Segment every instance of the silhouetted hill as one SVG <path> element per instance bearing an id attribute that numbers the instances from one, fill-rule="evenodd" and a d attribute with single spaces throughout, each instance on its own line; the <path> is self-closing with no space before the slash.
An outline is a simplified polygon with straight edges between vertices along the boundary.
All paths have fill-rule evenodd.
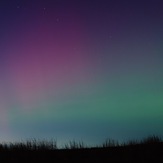
<path id="1" fill-rule="evenodd" d="M 42 144 L 37 144 L 36 142 L 33 144 L 29 142 L 27 143 L 8 144 L 4 144 L 0 146 L 0 162 L 38 162 L 50 162 L 63 163 L 68 162 L 75 163 L 79 162 L 88 163 L 141 163 L 149 162 L 158 163 L 163 163 L 163 142 L 160 138 L 156 137 L 150 137 L 140 142 L 132 141 L 126 144 L 120 144 L 122 145 L 106 142 L 100 147 L 84 147 L 84 145 L 80 143 L 70 143 L 70 145 L 63 149 L 57 149 L 56 143 L 50 143 L 42 142 Z"/>

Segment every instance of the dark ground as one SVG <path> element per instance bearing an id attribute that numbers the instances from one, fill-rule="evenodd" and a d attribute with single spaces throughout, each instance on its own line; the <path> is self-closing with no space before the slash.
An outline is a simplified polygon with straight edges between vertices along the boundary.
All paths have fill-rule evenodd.
<path id="1" fill-rule="evenodd" d="M 11 162 L 19 162 L 23 163 L 30 162 L 44 162 L 51 163 L 49 162 L 58 163 L 76 163 L 80 162 L 85 163 L 147 163 L 151 162 L 156 163 L 163 163 L 163 142 L 150 142 L 146 143 L 141 143 L 137 144 L 131 143 L 127 145 L 116 146 L 112 147 L 105 147 L 87 148 L 83 148 L 55 149 L 38 148 L 37 150 L 20 147 L 10 148 L 1 147 L 0 150 L 0 163 Z"/>
<path id="2" fill-rule="evenodd" d="M 163 144 L 158 144 L 160 145 L 143 145 L 123 147 L 113 147 L 103 148 L 81 149 L 70 149 L 54 150 L 50 150 L 46 151 L 46 150 L 35 151 L 21 150 L 1 151 L 0 154 L 0 162 L 31 162 L 42 162 L 40 161 L 47 162 L 68 162 L 75 163 L 79 162 L 92 163 L 104 163 L 108 162 L 112 163 L 119 162 L 141 163 L 148 162 L 159 163 L 163 163 Z"/>

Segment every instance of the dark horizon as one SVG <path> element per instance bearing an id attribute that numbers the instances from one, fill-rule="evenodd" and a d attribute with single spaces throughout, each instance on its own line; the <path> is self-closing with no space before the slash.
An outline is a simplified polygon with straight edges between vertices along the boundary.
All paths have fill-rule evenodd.
<path id="1" fill-rule="evenodd" d="M 105 141 L 104 143 L 99 146 L 90 147 L 86 146 L 81 142 L 80 143 L 72 141 L 67 144 L 62 148 L 57 148 L 56 141 L 52 142 L 43 141 L 39 142 L 35 140 L 26 142 L 21 142 L 13 144 L 0 144 L 0 161 L 21 162 L 40 162 L 44 161 L 49 162 L 53 161 L 62 162 L 91 162 L 102 163 L 111 162 L 109 163 L 115 162 L 119 162 L 123 163 L 132 162 L 132 163 L 137 162 L 141 163 L 150 162 L 162 162 L 163 160 L 162 152 L 163 146 L 163 139 L 157 136 L 152 136 L 144 139 L 140 141 L 131 141 L 127 143 L 123 144 L 119 144 L 112 140 Z"/>

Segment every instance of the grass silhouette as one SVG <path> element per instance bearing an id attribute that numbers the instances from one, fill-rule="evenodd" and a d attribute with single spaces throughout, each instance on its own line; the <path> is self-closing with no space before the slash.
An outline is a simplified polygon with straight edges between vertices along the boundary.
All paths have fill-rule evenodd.
<path id="1" fill-rule="evenodd" d="M 14 162 L 12 161 L 21 162 L 37 162 L 41 161 L 52 162 L 86 162 L 90 163 L 90 162 L 94 163 L 117 162 L 137 162 L 141 163 L 148 162 L 163 162 L 163 141 L 160 137 L 156 136 L 151 136 L 139 141 L 135 140 L 129 141 L 126 143 L 119 143 L 116 141 L 108 139 L 102 144 L 98 146 L 90 147 L 87 146 L 82 142 L 71 141 L 62 148 L 57 148 L 57 142 L 54 140 L 49 141 L 45 140 L 40 141 L 35 139 L 29 140 L 25 142 L 5 143 L 0 144 L 0 162 Z"/>

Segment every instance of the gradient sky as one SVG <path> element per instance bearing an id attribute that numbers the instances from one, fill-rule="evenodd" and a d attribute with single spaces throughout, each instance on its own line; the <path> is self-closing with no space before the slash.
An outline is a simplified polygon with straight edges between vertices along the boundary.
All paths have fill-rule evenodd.
<path id="1" fill-rule="evenodd" d="M 153 134 L 163 136 L 163 27 L 163 0 L 102 0 L 1 0 L 0 3 L 0 141 L 6 141 L 25 140 L 29 138 L 49 139 L 54 137 L 61 144 L 71 140 L 82 140 L 88 144 L 98 144 L 107 138 L 111 138 L 119 140 L 138 139 Z"/>

